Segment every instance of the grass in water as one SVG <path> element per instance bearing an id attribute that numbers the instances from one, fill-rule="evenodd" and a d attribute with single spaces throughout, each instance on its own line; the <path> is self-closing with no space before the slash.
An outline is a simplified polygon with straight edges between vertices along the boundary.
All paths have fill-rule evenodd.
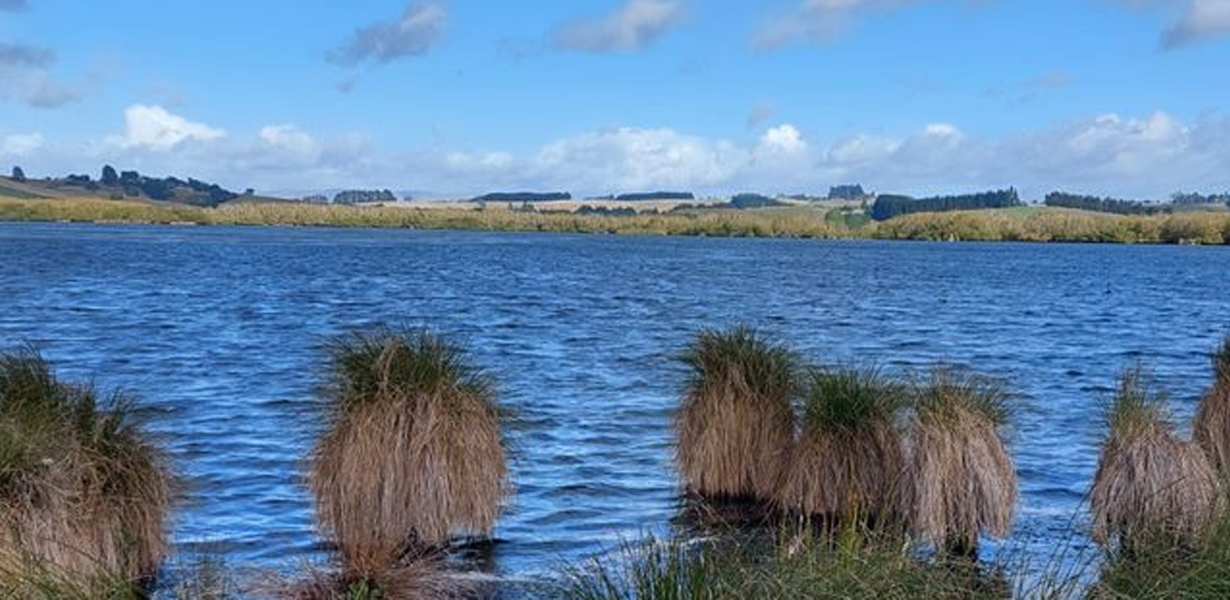
<path id="1" fill-rule="evenodd" d="M 506 460 L 500 426 L 500 415 L 489 378 L 470 364 L 462 348 L 428 332 L 383 330 L 344 336 L 331 345 L 332 383 L 329 399 L 329 426 L 314 450 L 310 486 L 316 498 L 320 525 L 340 550 L 343 581 L 378 583 L 407 573 L 405 556 L 444 546 L 456 535 L 490 535 L 508 487 Z"/>
<path id="2" fill-rule="evenodd" d="M 1207 454 L 1224 481 L 1230 479 L 1230 336 L 1226 336 L 1213 358 L 1214 381 L 1212 386 L 1202 399 L 1193 424 L 1194 437 Z"/>
<path id="3" fill-rule="evenodd" d="M 31 598 L 82 597 L 117 598 L 135 597 L 158 569 L 167 550 L 165 527 L 171 501 L 171 476 L 163 453 L 138 424 L 131 401 L 121 395 L 101 396 L 94 388 L 60 382 L 49 363 L 33 349 L 0 354 L 0 596 Z"/>
<path id="4" fill-rule="evenodd" d="M 1091 495 L 1094 539 L 1109 549 L 1128 555 L 1148 546 L 1196 547 L 1224 510 L 1225 501 L 1221 484 L 1212 466 L 1197 444 L 1177 438 L 1166 404 L 1167 396 L 1156 389 L 1141 368 L 1133 368 L 1122 376 L 1116 393 L 1106 412 L 1109 434 L 1102 446 L 1102 452 Z"/>
<path id="5" fill-rule="evenodd" d="M 772 499 L 777 495 L 784 481 L 786 463 L 792 448 L 795 425 L 792 403 L 799 389 L 798 360 L 793 352 L 750 328 L 736 327 L 728 331 L 702 331 L 682 358 L 692 372 L 676 420 L 678 468 L 688 490 L 710 497 Z"/>
<path id="6" fill-rule="evenodd" d="M 877 370 L 834 370 L 816 369 L 807 375 L 803 402 L 800 437 L 789 462 L 789 473 L 779 501 L 784 508 L 832 523 L 853 520 L 860 523 L 886 523 L 897 519 L 904 511 L 901 494 L 906 461 L 901 435 L 897 425 L 898 412 L 906 405 L 903 387 L 883 378 Z"/>
<path id="7" fill-rule="evenodd" d="M 1009 396 L 1000 384 L 985 377 L 948 368 L 937 368 L 924 380 L 914 382 L 912 393 L 915 413 L 910 438 L 910 462 L 911 496 L 909 500 L 911 529 L 942 551 L 960 555 L 976 555 L 979 537 L 984 534 L 1002 538 L 1008 535 L 1014 521 L 1019 492 L 1017 474 L 1012 459 L 1000 434 L 1010 419 Z"/>

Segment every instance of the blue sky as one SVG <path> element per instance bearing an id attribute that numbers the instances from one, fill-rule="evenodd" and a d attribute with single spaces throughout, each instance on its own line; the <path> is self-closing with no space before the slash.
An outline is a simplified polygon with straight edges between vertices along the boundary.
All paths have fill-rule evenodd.
<path id="1" fill-rule="evenodd" d="M 741 191 L 824 193 L 830 185 L 854 181 L 876 190 L 922 194 L 1015 185 L 1031 198 L 1057 188 L 1141 198 L 1162 197 L 1179 189 L 1230 190 L 1230 0 L 634 0 L 382 1 L 305 3 L 269 0 L 241 3 L 194 0 L 94 3 L 47 0 L 0 0 L 0 164 L 21 164 L 31 176 L 97 171 L 101 164 L 217 180 L 226 186 L 292 194 L 351 187 L 386 187 L 427 196 L 460 196 L 495 189 L 558 189 L 588 194 L 667 188 L 712 193 Z"/>

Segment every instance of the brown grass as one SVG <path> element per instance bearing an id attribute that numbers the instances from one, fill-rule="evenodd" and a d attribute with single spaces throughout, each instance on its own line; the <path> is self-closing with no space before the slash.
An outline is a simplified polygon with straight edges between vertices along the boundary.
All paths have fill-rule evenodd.
<path id="1" fill-rule="evenodd" d="M 0 586 L 13 590 L 54 580 L 73 585 L 74 589 L 99 590 L 131 585 L 155 574 L 168 548 L 164 527 L 170 508 L 171 478 L 162 453 L 135 422 L 130 403 L 120 395 L 101 399 L 93 388 L 59 382 L 49 364 L 33 349 L 0 355 Z"/>
<path id="2" fill-rule="evenodd" d="M 1013 462 L 999 431 L 1009 418 L 1006 393 L 1000 385 L 990 379 L 945 368 L 936 368 L 926 381 L 916 382 L 913 391 L 916 412 L 909 441 L 909 459 L 912 497 L 908 499 L 912 530 L 941 549 L 960 554 L 974 553 L 981 533 L 1001 538 L 1008 536 L 1014 521 L 1018 496 L 1018 478 Z"/>
<path id="3" fill-rule="evenodd" d="M 490 535 L 507 488 L 507 466 L 501 436 L 499 415 L 487 377 L 467 364 L 463 350 L 427 332 L 396 332 L 384 330 L 368 334 L 356 334 L 340 339 L 333 347 L 334 379 L 331 426 L 315 448 L 310 484 L 318 502 L 318 520 L 340 549 L 345 576 L 379 581 L 410 550 L 446 545 L 454 535 Z"/>
<path id="4" fill-rule="evenodd" d="M 685 485 L 692 491 L 709 497 L 773 499 L 784 482 L 785 468 L 792 447 L 795 425 L 792 402 L 798 390 L 796 358 L 787 348 L 768 340 L 750 328 L 738 327 L 726 332 L 702 331 L 682 359 L 694 372 L 676 419 L 678 465 Z"/>
<path id="5" fill-rule="evenodd" d="M 1214 375 L 1214 384 L 1202 399 L 1193 424 L 1194 436 L 1224 480 L 1230 478 L 1230 335 L 1224 341 L 1213 359 Z"/>
<path id="6" fill-rule="evenodd" d="M 1104 444 L 1091 496 L 1094 540 L 1105 546 L 1133 547 L 1143 542 L 1159 540 L 1186 545 L 1197 543 L 1222 512 L 1225 504 L 1219 479 L 1209 461 L 1196 444 L 1178 439 L 1166 408 L 1166 396 L 1153 389 L 1151 381 L 1136 367 L 1123 375 L 1116 395 L 1107 412 L 1109 435 Z"/>
<path id="7" fill-rule="evenodd" d="M 901 436 L 896 423 L 897 410 L 902 406 L 901 390 L 872 371 L 820 371 L 810 374 L 804 401 L 800 438 L 791 456 L 786 484 L 782 489 L 780 503 L 785 508 L 820 517 L 829 522 L 855 520 L 882 523 L 902 514 L 901 489 L 906 461 Z"/>

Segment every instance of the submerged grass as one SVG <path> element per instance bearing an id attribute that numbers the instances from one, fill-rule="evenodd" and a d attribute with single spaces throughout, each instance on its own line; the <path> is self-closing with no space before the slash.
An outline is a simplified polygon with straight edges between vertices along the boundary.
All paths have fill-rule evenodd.
<path id="1" fill-rule="evenodd" d="M 740 326 L 727 331 L 706 330 L 700 333 L 682 358 L 693 374 L 685 390 L 676 422 L 678 467 L 687 489 L 705 496 L 769 500 L 775 498 L 784 480 L 786 463 L 791 451 L 795 427 L 792 403 L 799 389 L 797 357 L 790 349 L 767 338 L 754 329 Z"/>
<path id="2" fill-rule="evenodd" d="M 32 348 L 0 355 L 0 589 L 13 597 L 130 597 L 156 572 L 168 548 L 164 527 L 170 507 L 171 479 L 163 453 L 137 423 L 131 401 L 118 394 L 103 398 L 94 388 L 60 382 L 48 362 Z"/>
<path id="3" fill-rule="evenodd" d="M 897 415 L 905 405 L 904 388 L 882 377 L 876 369 L 816 370 L 808 374 L 804 393 L 800 436 L 789 461 L 789 471 L 778 502 L 784 508 L 832 523 L 843 521 L 884 524 L 895 520 L 905 512 L 902 495 L 906 462 L 901 435 L 897 427 Z"/>
<path id="4" fill-rule="evenodd" d="M 462 348 L 426 331 L 381 330 L 342 337 L 331 346 L 333 370 L 329 425 L 314 451 L 310 483 L 317 500 L 319 523 L 340 549 L 343 580 L 376 582 L 402 571 L 403 557 L 445 545 L 456 535 L 489 535 L 493 528 L 507 487 L 507 467 L 498 411 L 490 382 L 484 373 L 470 365 Z"/>
<path id="5" fill-rule="evenodd" d="M 1109 549 L 1129 554 L 1151 546 L 1183 548 L 1198 547 L 1211 526 L 1221 517 L 1225 507 L 1224 489 L 1213 468 L 1197 444 L 1178 439 L 1166 405 L 1168 397 L 1155 389 L 1151 380 L 1138 366 L 1124 373 L 1106 415 L 1109 434 L 1104 444 L 1091 495 L 1094 539 Z"/>
<path id="6" fill-rule="evenodd" d="M 1009 396 L 1000 382 L 974 374 L 947 368 L 936 368 L 926 380 L 914 381 L 912 392 L 915 413 L 909 438 L 911 495 L 907 502 L 912 530 L 941 550 L 962 555 L 975 555 L 979 537 L 983 534 L 1001 538 L 1008 536 L 1014 520 L 1019 492 L 1017 474 L 1012 459 L 1000 434 L 1010 419 Z"/>

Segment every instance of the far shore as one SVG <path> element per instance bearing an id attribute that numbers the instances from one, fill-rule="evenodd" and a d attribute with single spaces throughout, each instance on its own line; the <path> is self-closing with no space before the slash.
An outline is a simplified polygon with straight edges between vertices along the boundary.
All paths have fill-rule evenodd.
<path id="1" fill-rule="evenodd" d="M 832 206 L 797 206 L 742 210 L 698 208 L 694 210 L 645 212 L 634 214 L 589 214 L 544 208 L 530 210 L 452 204 L 401 206 L 348 206 L 293 203 L 232 203 L 213 208 L 136 201 L 93 199 L 24 199 L 0 197 L 0 221 L 199 226 L 339 227 L 510 232 L 534 232 L 613 235 L 878 240 L 1217 245 L 1230 245 L 1230 213 L 1188 213 L 1142 216 L 1123 216 L 1068 209 L 1031 206 L 1017 208 L 911 214 L 876 223 L 850 218 L 851 212 Z"/>

